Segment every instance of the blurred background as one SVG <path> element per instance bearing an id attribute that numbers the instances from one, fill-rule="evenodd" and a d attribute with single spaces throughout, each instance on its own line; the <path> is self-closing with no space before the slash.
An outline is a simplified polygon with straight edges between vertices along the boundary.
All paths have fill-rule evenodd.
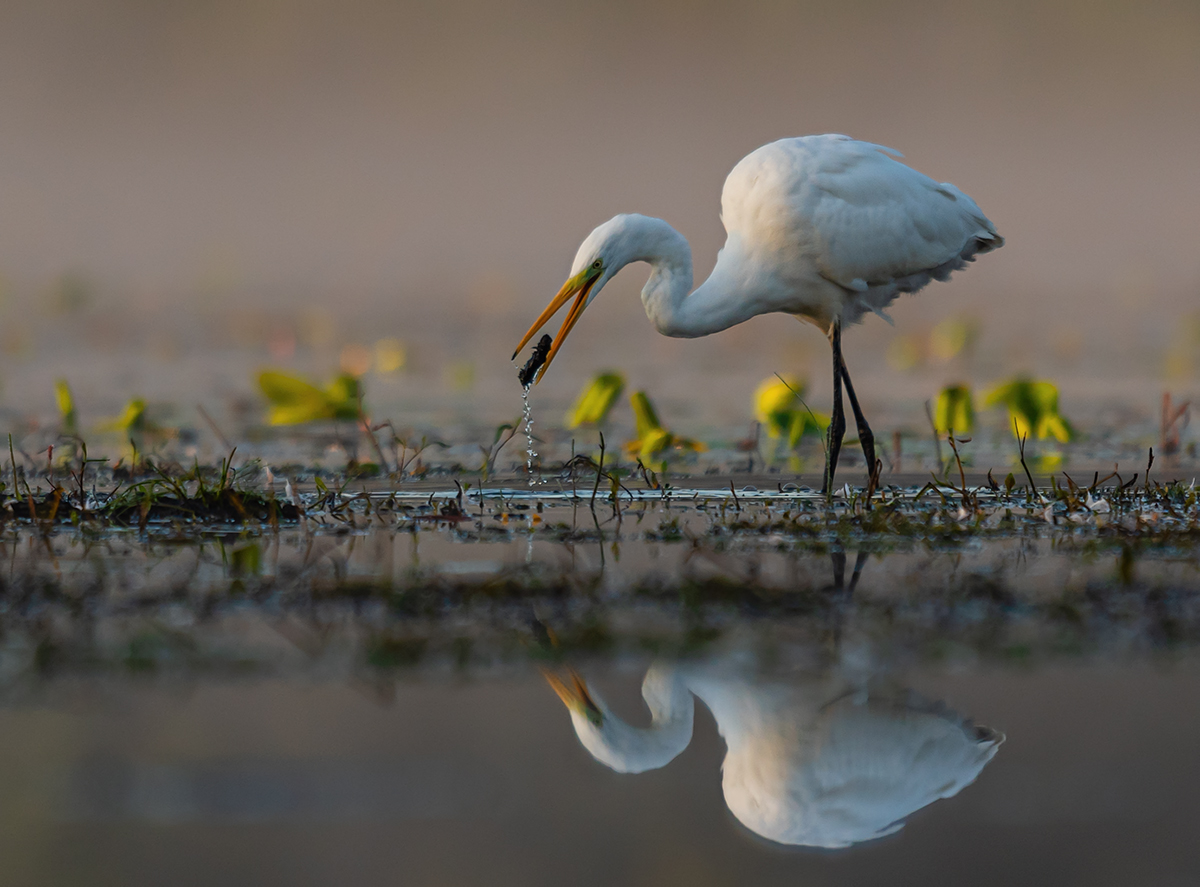
<path id="1" fill-rule="evenodd" d="M 1009 243 L 954 279 L 894 305 L 895 328 L 873 317 L 848 337 L 847 356 L 869 414 L 885 427 L 924 424 L 922 402 L 953 381 L 983 386 L 1023 372 L 1056 380 L 1067 412 L 1089 429 L 1155 422 L 1164 388 L 1186 400 L 1200 378 L 1200 114 L 1200 6 L 1192 2 L 799 2 L 748 0 L 736 4 L 663 2 L 187 2 L 13 0 L 0 13 L 0 416 L 12 427 L 54 418 L 54 378 L 70 380 L 84 424 L 114 413 L 136 395 L 188 422 L 201 401 L 222 422 L 262 419 L 254 372 L 270 365 L 327 378 L 341 367 L 362 376 L 374 414 L 414 425 L 466 421 L 493 426 L 521 410 L 508 359 L 514 343 L 562 282 L 580 239 L 614 213 L 631 210 L 666 218 L 691 240 L 701 280 L 724 239 L 718 213 L 723 176 L 749 150 L 779 137 L 835 131 L 899 148 L 912 166 L 973 195 Z M 589 312 L 535 399 L 558 411 L 596 370 L 616 366 L 689 433 L 750 424 L 754 386 L 777 370 L 809 379 L 815 409 L 828 410 L 828 347 L 815 329 L 764 317 L 709 339 L 676 342 L 656 335 L 635 297 L 646 275 L 628 269 Z M 947 318 L 971 335 L 938 333 Z"/>

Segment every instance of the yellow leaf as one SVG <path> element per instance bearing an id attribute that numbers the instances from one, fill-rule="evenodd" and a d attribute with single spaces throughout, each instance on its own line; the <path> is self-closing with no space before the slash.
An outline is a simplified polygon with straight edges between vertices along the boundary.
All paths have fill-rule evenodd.
<path id="1" fill-rule="evenodd" d="M 99 428 L 103 431 L 137 432 L 145 430 L 145 402 L 139 398 L 134 398 L 127 403 L 121 415 L 100 424 Z"/>
<path id="2" fill-rule="evenodd" d="M 566 416 L 567 427 L 573 429 L 583 425 L 597 425 L 603 423 L 624 388 L 625 380 L 621 374 L 614 372 L 607 372 L 596 375 L 581 392 L 572 409 Z"/>
<path id="3" fill-rule="evenodd" d="M 1040 440 L 1051 436 L 1065 443 L 1076 435 L 1070 423 L 1059 413 L 1057 388 L 1052 382 L 1017 379 L 999 386 L 987 395 L 985 402 L 986 406 L 1003 405 L 1009 410 L 1010 423 L 1015 423 L 1015 432 L 1018 437 L 1025 437 L 1034 432 Z"/>
<path id="4" fill-rule="evenodd" d="M 936 430 L 942 433 L 947 433 L 952 429 L 956 432 L 968 433 L 973 430 L 974 415 L 972 394 L 965 385 L 956 385 L 944 388 L 938 395 L 934 413 L 934 422 Z"/>
<path id="5" fill-rule="evenodd" d="M 299 377 L 272 370 L 265 370 L 260 373 L 258 378 L 259 386 L 266 398 L 273 404 L 303 403 L 315 398 L 324 398 L 323 394 L 317 386 Z"/>
<path id="6" fill-rule="evenodd" d="M 273 370 L 265 370 L 258 375 L 259 387 L 270 403 L 267 420 L 271 425 L 287 425 L 334 419 L 351 420 L 358 417 L 360 389 L 359 381 L 350 374 L 342 374 L 336 377 L 323 389 L 300 377 Z"/>
<path id="7" fill-rule="evenodd" d="M 55 390 L 56 402 L 65 426 L 69 429 L 73 429 L 76 424 L 77 415 L 72 393 L 65 379 L 58 379 L 55 383 Z"/>
<path id="8" fill-rule="evenodd" d="M 640 390 L 631 395 L 630 401 L 636 422 L 636 433 L 639 440 L 643 440 L 653 431 L 663 429 L 655 410 L 647 395 Z"/>
<path id="9" fill-rule="evenodd" d="M 644 462 L 648 462 L 671 445 L 672 435 L 663 428 L 654 428 L 641 438 L 640 456 Z"/>

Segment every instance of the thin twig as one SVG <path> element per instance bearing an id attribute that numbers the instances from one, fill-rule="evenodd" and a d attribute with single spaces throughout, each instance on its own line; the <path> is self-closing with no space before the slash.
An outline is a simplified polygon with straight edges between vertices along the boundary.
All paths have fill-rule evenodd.
<path id="1" fill-rule="evenodd" d="M 384 474 L 390 473 L 388 464 L 364 409 L 362 396 L 360 391 L 357 401 L 357 409 L 358 417 L 361 429 L 367 436 L 374 450 L 379 461 L 380 468 Z"/>
<path id="2" fill-rule="evenodd" d="M 943 458 L 940 447 L 940 439 L 932 411 L 930 401 L 926 400 L 924 405 L 926 414 L 933 434 L 936 456 L 938 462 L 939 470 L 944 468 Z"/>
<path id="3" fill-rule="evenodd" d="M 605 442 L 603 432 L 599 432 L 600 448 L 600 455 L 593 489 L 590 502 L 591 507 L 594 512 L 594 505 L 602 473 L 605 454 Z"/>
<path id="4" fill-rule="evenodd" d="M 815 427 L 820 428 L 820 423 L 799 392 L 795 389 L 776 371 L 775 375 L 796 397 L 805 409 L 812 420 Z M 827 456 L 827 444 L 823 436 L 818 435 L 821 439 L 823 450 Z"/>
<path id="5" fill-rule="evenodd" d="M 223 449 L 227 451 L 233 448 L 233 446 L 225 435 L 221 431 L 219 427 L 210 415 L 201 404 L 197 403 L 196 408 L 201 417 L 207 424 L 222 445 Z"/>
<path id="6" fill-rule="evenodd" d="M 1018 439 L 1020 462 L 1025 472 L 1030 484 L 1030 497 L 1036 496 L 1037 492 L 1035 484 L 1025 458 L 1025 443 L 1028 435 L 1022 436 L 1019 434 L 1017 422 L 1016 418 L 1013 419 L 1014 428 L 1014 432 Z"/>

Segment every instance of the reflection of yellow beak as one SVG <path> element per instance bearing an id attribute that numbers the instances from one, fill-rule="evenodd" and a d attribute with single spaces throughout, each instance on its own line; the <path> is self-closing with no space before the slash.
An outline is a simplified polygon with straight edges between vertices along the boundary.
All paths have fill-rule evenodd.
<path id="1" fill-rule="evenodd" d="M 567 316 L 552 345 L 545 362 L 538 373 L 535 384 L 544 374 L 571 330 L 587 306 L 588 295 L 600 274 L 599 270 L 589 266 L 566 282 L 545 310 L 534 323 L 515 350 L 513 356 L 514 361 L 520 351 L 571 297 L 575 295 L 575 300 L 568 312 Z"/>
<path id="2" fill-rule="evenodd" d="M 542 672 L 547 682 L 570 711 L 584 715 L 592 724 L 599 726 L 603 720 L 603 714 L 591 696 L 584 681 L 572 668 L 569 672 L 570 687 L 552 671 L 543 668 Z"/>

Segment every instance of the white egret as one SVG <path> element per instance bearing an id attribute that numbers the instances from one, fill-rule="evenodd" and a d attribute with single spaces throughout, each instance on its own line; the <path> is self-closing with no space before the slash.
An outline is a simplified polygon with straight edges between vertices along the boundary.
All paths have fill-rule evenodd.
<path id="1" fill-rule="evenodd" d="M 574 672 L 569 684 L 547 672 L 547 678 L 569 710 L 578 739 L 595 759 L 618 772 L 636 773 L 665 766 L 691 743 L 694 693 L 709 708 L 728 747 L 722 769 L 722 789 L 730 811 L 744 825 L 766 839 L 785 844 L 838 848 L 892 834 L 903 826 L 905 817 L 941 798 L 951 797 L 973 782 L 1004 740 L 1003 734 L 967 721 L 944 707 L 897 688 L 881 690 L 836 673 L 811 674 L 790 681 L 764 679 L 734 660 L 719 660 L 707 664 L 651 665 L 643 683 L 643 696 L 653 718 L 649 728 L 636 728 L 619 719 Z"/>
<path id="2" fill-rule="evenodd" d="M 523 338 L 513 357 L 570 299 L 575 298 L 538 377 L 543 374 L 588 305 L 619 270 L 632 262 L 647 262 L 652 270 L 641 296 L 647 314 L 661 334 L 674 337 L 698 337 L 721 331 L 761 314 L 780 312 L 794 315 L 825 330 L 832 347 L 834 392 L 823 490 L 829 494 L 845 428 L 841 389 L 844 381 L 870 474 L 877 471 L 872 433 L 859 405 L 841 354 L 841 329 L 869 312 L 881 313 L 901 293 L 916 292 L 932 280 L 944 280 L 979 254 L 1000 247 L 1004 241 L 973 200 L 951 184 L 939 183 L 897 161 L 898 151 L 832 134 L 779 140 L 753 151 L 736 165 L 725 181 L 720 204 L 727 238 L 709 278 L 693 291 L 692 255 L 687 240 L 664 221 L 636 214 L 621 214 L 596 228 L 578 248 L 569 279 Z"/>

